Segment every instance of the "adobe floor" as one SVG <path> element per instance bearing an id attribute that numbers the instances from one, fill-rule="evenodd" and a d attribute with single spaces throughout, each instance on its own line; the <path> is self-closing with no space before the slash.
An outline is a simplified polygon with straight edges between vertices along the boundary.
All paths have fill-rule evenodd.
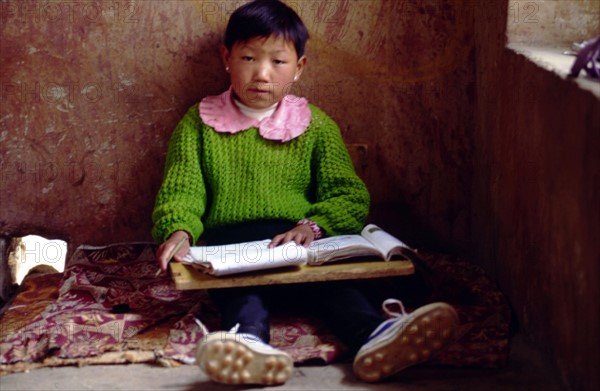
<path id="1" fill-rule="evenodd" d="M 562 391 L 554 371 L 544 365 L 542 356 L 517 337 L 513 339 L 510 363 L 505 369 L 493 370 L 420 366 L 408 369 L 382 383 L 376 384 L 369 384 L 358 382 L 352 373 L 350 364 L 338 364 L 326 366 L 304 366 L 296 367 L 294 376 L 283 386 L 270 388 L 274 390 L 334 390 L 421 391 L 425 390 L 440 391 Z M 40 369 L 29 372 L 0 377 L 0 390 L 57 390 L 68 391 L 91 390 L 166 390 L 187 391 L 200 390 L 204 391 L 219 390 L 261 389 L 263 387 L 229 387 L 211 383 L 195 366 L 187 365 L 176 368 L 166 368 L 139 364 L 126 365 L 49 368 Z"/>

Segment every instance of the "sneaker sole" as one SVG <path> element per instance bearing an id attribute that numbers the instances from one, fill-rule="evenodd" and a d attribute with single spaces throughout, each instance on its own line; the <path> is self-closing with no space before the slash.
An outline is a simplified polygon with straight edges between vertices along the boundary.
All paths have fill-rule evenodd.
<path id="1" fill-rule="evenodd" d="M 257 349 L 253 349 L 251 341 L 241 342 L 232 337 L 217 336 L 213 340 L 209 339 L 200 345 L 197 354 L 197 364 L 201 367 L 211 380 L 220 383 L 232 385 L 243 384 L 276 385 L 284 384 L 290 377 L 293 371 L 293 362 L 290 356 L 284 353 L 263 352 Z"/>
<path id="2" fill-rule="evenodd" d="M 394 337 L 358 354 L 354 360 L 353 369 L 357 377 L 366 382 L 375 382 L 392 375 L 406 368 L 428 360 L 454 340 L 456 329 L 458 325 L 458 317 L 455 311 L 450 305 L 443 303 L 433 303 L 422 307 L 411 313 L 412 319 L 403 325 L 401 329 Z"/>

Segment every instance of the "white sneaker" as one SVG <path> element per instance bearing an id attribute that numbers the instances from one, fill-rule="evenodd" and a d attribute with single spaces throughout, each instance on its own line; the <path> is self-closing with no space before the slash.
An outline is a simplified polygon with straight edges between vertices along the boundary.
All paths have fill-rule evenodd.
<path id="1" fill-rule="evenodd" d="M 406 313 L 401 302 L 394 299 L 386 299 L 383 304 L 384 310 L 394 318 L 384 321 L 374 330 L 369 339 L 361 348 L 354 359 L 353 370 L 357 377 L 366 382 L 375 382 L 392 375 L 408 367 L 428 360 L 452 341 L 455 337 L 458 324 L 458 317 L 453 307 L 445 303 L 432 303 L 419 308 L 410 314 Z M 388 306 L 396 304 L 400 306 L 401 313 L 389 311 Z"/>
<path id="2" fill-rule="evenodd" d="M 199 344 L 196 356 L 196 364 L 215 382 L 232 385 L 239 384 L 280 385 L 285 383 L 293 373 L 293 360 L 288 354 L 265 343 L 255 336 L 250 334 L 220 331 L 208 334 Z"/>

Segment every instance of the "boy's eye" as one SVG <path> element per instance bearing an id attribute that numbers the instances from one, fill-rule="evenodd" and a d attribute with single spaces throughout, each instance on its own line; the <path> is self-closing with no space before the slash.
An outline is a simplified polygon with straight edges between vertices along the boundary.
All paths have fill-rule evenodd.
<path id="1" fill-rule="evenodd" d="M 253 57 L 249 56 L 242 56 L 242 60 L 247 61 L 252 61 L 253 59 Z"/>
<path id="2" fill-rule="evenodd" d="M 285 61 L 281 60 L 273 60 L 273 62 L 277 65 L 282 65 L 286 63 Z"/>

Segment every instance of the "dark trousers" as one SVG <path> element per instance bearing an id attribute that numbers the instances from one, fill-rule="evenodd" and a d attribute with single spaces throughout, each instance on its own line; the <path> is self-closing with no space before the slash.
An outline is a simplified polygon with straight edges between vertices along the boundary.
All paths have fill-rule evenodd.
<path id="1" fill-rule="evenodd" d="M 269 315 L 270 311 L 295 311 L 308 313 L 316 316 L 325 321 L 329 328 L 353 351 L 358 350 L 366 341 L 371 333 L 384 319 L 352 281 L 333 281 L 330 282 L 235 288 L 213 289 L 208 292 L 219 308 L 221 315 L 221 326 L 223 330 L 229 330 L 239 323 L 240 327 L 238 332 L 253 334 L 268 344 L 270 338 Z M 204 235 L 208 245 L 217 245 L 265 239 L 269 239 L 292 228 L 294 223 L 276 220 L 246 223 L 208 232 Z"/>

